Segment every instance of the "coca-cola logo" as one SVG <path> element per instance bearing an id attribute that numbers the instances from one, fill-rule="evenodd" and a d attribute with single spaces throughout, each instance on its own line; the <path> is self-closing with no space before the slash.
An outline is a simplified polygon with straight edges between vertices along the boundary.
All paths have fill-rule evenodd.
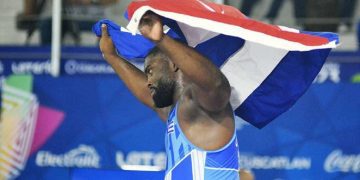
<path id="1" fill-rule="evenodd" d="M 324 166 L 325 171 L 332 173 L 333 172 L 340 172 L 355 173 L 359 173 L 360 171 L 360 154 L 349 154 L 351 155 L 342 154 L 344 153 L 340 150 L 333 150 L 328 156 L 325 161 Z"/>

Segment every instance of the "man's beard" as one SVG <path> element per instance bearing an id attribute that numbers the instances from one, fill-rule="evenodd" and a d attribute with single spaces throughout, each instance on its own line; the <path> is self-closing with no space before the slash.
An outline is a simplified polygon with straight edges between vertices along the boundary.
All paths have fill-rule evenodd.
<path id="1" fill-rule="evenodd" d="M 167 107 L 173 104 L 173 99 L 175 88 L 175 81 L 168 79 L 161 78 L 158 83 L 158 85 L 155 89 L 155 92 L 152 98 L 153 98 L 154 102 L 156 107 L 161 108 Z"/>

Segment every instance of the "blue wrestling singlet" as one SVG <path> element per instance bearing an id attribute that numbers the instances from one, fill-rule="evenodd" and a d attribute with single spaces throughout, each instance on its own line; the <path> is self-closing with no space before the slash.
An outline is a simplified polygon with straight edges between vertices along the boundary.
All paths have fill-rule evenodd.
<path id="1" fill-rule="evenodd" d="M 185 136 L 182 131 L 178 122 L 177 116 L 178 102 L 170 113 L 167 122 L 167 130 L 165 140 L 165 145 L 167 156 L 167 162 L 165 180 L 235 180 L 239 180 L 239 175 L 238 173 L 239 165 L 238 147 L 235 129 L 234 134 L 230 142 L 221 149 L 212 151 L 206 151 L 193 145 Z"/>

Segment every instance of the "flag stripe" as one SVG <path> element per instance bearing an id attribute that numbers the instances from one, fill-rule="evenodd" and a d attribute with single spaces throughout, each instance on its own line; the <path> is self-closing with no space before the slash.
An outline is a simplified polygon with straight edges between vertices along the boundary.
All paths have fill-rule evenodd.
<path id="1" fill-rule="evenodd" d="M 286 55 L 287 51 L 279 49 L 276 49 L 272 51 L 267 51 L 265 46 L 258 44 L 247 42 L 242 49 L 229 59 L 224 65 L 221 69 L 222 71 L 228 79 L 233 89 L 232 95 L 230 100 L 233 107 L 237 107 L 243 103 L 253 92 L 266 78 L 272 71 L 280 61 L 282 57 Z"/>
<path id="2" fill-rule="evenodd" d="M 128 27 L 131 31 L 137 30 L 137 26 L 142 15 L 149 10 L 156 12 L 156 13 L 165 17 L 174 19 L 180 22 L 188 24 L 194 27 L 201 27 L 205 29 L 212 29 L 214 32 L 217 26 L 216 24 L 222 23 L 223 28 L 219 29 L 221 33 L 229 35 L 235 35 L 230 33 L 234 28 L 238 28 L 237 30 L 243 29 L 244 31 L 248 30 L 254 32 L 258 36 L 270 36 L 289 41 L 290 42 L 295 42 L 307 46 L 320 46 L 329 43 L 328 39 L 321 37 L 308 34 L 302 34 L 285 31 L 282 31 L 279 27 L 262 23 L 243 16 L 239 11 L 234 8 L 229 8 L 223 5 L 214 5 L 218 6 L 222 6 L 222 8 L 226 8 L 233 12 L 232 14 L 237 14 L 237 16 L 231 16 L 220 13 L 213 13 L 209 17 L 209 11 L 203 8 L 199 8 L 192 4 L 193 1 L 183 1 L 180 5 L 178 2 L 170 1 L 165 2 L 151 0 L 153 1 L 135 1 L 130 4 L 128 8 L 128 13 L 131 20 Z M 207 24 L 207 26 L 200 25 L 202 24 Z M 215 3 L 206 3 L 210 5 Z"/>
<path id="3" fill-rule="evenodd" d="M 224 65 L 224 61 L 225 62 L 232 56 L 244 46 L 245 42 L 244 40 L 240 38 L 222 35 L 219 35 L 203 43 L 199 44 L 195 47 L 195 49 L 213 62 L 219 68 Z M 218 45 L 221 44 L 221 46 Z"/>
<path id="4" fill-rule="evenodd" d="M 322 66 L 330 50 L 328 48 L 323 50 L 317 50 L 305 52 L 289 52 L 279 64 L 257 89 L 250 95 L 240 107 L 235 110 L 235 113 L 245 120 L 251 119 L 252 124 L 260 128 L 264 126 L 277 116 L 285 111 L 294 104 L 297 99 L 302 96 L 315 78 Z M 271 92 L 271 96 L 267 95 Z"/>

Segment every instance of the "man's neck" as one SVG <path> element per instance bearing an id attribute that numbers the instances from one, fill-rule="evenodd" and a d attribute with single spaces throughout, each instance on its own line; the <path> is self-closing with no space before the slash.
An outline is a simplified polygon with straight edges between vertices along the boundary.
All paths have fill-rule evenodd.
<path id="1" fill-rule="evenodd" d="M 179 101 L 181 97 L 183 93 L 183 92 L 186 82 L 186 81 L 182 74 L 180 72 L 177 76 L 176 84 L 175 88 L 174 97 L 173 95 L 174 105 L 178 102 L 178 99 Z"/>

